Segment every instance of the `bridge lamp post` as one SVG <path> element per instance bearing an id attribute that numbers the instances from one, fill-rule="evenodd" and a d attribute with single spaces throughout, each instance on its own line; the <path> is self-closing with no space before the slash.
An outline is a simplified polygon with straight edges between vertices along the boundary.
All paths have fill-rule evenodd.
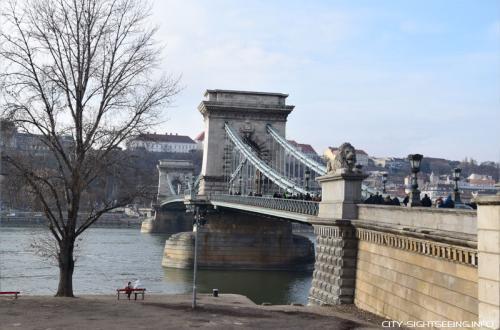
<path id="1" fill-rule="evenodd" d="M 193 270 L 193 290 L 192 305 L 192 309 L 196 309 L 196 294 L 197 290 L 196 286 L 197 274 L 197 262 L 198 240 L 198 236 L 199 229 L 205 224 L 206 208 L 198 206 L 194 206 L 194 223 L 193 223 L 195 231 L 194 259 Z"/>
<path id="2" fill-rule="evenodd" d="M 240 175 L 238 180 L 239 184 L 239 195 L 243 194 L 242 193 L 242 184 L 243 180 L 241 175 Z"/>
<path id="3" fill-rule="evenodd" d="M 310 175 L 311 174 L 309 169 L 306 169 L 305 174 L 306 190 L 309 191 L 309 187 Z"/>
<path id="4" fill-rule="evenodd" d="M 453 180 L 455 181 L 454 192 L 454 200 L 455 204 L 460 204 L 462 203 L 458 185 L 458 181 L 460 180 L 461 168 L 454 168 L 453 173 Z"/>
<path id="5" fill-rule="evenodd" d="M 420 171 L 420 167 L 422 159 L 423 159 L 423 155 L 419 154 L 411 154 L 407 156 L 410 162 L 410 163 L 412 175 L 411 185 L 410 202 L 410 206 L 419 206 L 421 205 L 420 196 L 420 192 L 418 189 L 417 173 Z"/>
<path id="6" fill-rule="evenodd" d="M 383 173 L 382 176 L 383 189 L 382 193 L 385 194 L 386 194 L 386 186 L 388 174 L 387 173 Z"/>

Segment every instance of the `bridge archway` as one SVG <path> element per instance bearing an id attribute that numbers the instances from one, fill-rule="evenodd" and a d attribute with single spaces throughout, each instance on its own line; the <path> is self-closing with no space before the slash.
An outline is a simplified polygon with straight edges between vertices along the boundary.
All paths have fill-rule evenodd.
<path id="1" fill-rule="evenodd" d="M 172 160 L 161 160 L 157 166 L 159 174 L 158 195 L 158 201 L 160 202 L 173 196 L 182 195 L 189 186 L 192 180 L 194 173 L 194 167 L 192 161 L 188 160 Z"/>

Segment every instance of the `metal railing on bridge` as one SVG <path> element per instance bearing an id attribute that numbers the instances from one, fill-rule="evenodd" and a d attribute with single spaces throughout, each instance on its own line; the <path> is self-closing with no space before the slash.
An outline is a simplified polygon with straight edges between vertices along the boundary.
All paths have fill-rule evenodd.
<path id="1" fill-rule="evenodd" d="M 265 197 L 233 195 L 217 194 L 209 195 L 209 201 L 246 205 L 271 209 L 289 212 L 304 214 L 315 216 L 318 214 L 319 208 L 319 203 L 314 201 L 310 201 L 291 199 L 286 199 Z"/>

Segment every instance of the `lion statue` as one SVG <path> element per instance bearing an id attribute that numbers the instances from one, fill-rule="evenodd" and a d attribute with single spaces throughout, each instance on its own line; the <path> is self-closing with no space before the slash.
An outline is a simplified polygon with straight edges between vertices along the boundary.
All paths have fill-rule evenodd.
<path id="1" fill-rule="evenodd" d="M 342 144 L 339 148 L 335 157 L 327 162 L 327 173 L 331 174 L 339 172 L 353 172 L 356 164 L 356 155 L 355 148 L 351 144 L 346 142 Z"/>

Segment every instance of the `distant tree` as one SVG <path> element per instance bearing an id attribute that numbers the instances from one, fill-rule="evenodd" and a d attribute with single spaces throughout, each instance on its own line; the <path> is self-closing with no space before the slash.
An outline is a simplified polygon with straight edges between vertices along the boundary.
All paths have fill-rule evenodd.
<path id="1" fill-rule="evenodd" d="M 73 296 L 74 249 L 76 239 L 105 213 L 115 208 L 129 203 L 144 190 L 142 186 L 110 199 L 97 200 L 103 195 L 90 193 L 97 182 L 108 175 L 117 177 L 126 172 L 121 165 L 127 161 L 114 152 L 127 138 L 144 132 L 157 121 L 161 107 L 169 103 L 178 90 L 178 80 L 155 74 L 160 58 L 160 50 L 154 39 L 156 28 L 149 27 L 150 8 L 144 6 L 142 0 L 33 0 L 19 1 L 11 0 L 0 4 L 1 21 L 0 34 L 0 62 L 5 64 L 0 71 L 2 117 L 13 121 L 21 132 L 32 132 L 38 134 L 53 156 L 56 170 L 40 170 L 30 160 L 17 157 L 3 150 L 2 157 L 30 187 L 31 192 L 41 204 L 49 223 L 49 229 L 57 243 L 57 259 L 60 275 L 56 296 Z M 67 146 L 61 142 L 63 136 L 70 136 L 73 143 Z M 80 218 L 82 207 L 90 208 L 87 216 Z"/>

